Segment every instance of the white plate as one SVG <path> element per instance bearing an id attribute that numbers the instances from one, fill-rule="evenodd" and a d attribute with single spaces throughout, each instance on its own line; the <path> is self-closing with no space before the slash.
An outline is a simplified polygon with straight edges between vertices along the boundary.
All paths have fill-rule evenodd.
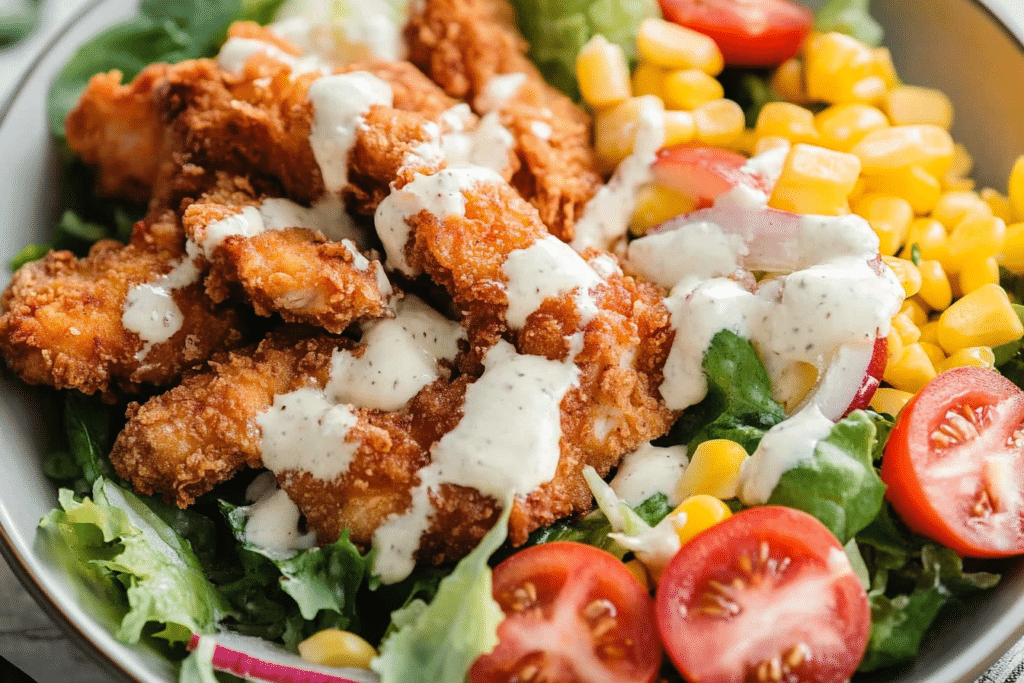
<path id="1" fill-rule="evenodd" d="M 893 50 L 898 72 L 909 83 L 939 87 L 953 97 L 957 114 L 953 135 L 975 155 L 978 183 L 1003 190 L 1014 158 L 1024 152 L 1024 48 L 996 18 L 1001 18 L 1024 35 L 1023 0 L 993 0 L 983 3 L 961 0 L 875 0 L 873 11 L 887 29 L 886 44 Z M 127 647 L 112 638 L 114 619 L 98 595 L 63 572 L 57 560 L 35 545 L 37 523 L 56 503 L 55 489 L 42 474 L 41 461 L 49 433 L 60 428 L 43 391 L 27 388 L 5 370 L 0 373 L 0 462 L 5 463 L 0 485 L 0 550 L 26 587 L 53 619 L 119 680 L 141 683 L 165 683 L 176 680 L 175 667 L 145 646 Z M 0 210 L 5 226 L 0 242 L 0 263 L 7 263 L 26 243 L 44 241 L 57 213 L 57 167 L 53 145 L 48 135 L 45 100 L 50 81 L 78 44 L 99 30 L 134 11 L 136 0 L 93 0 L 51 44 L 21 84 L 8 110 L 0 112 Z M 969 602 L 960 613 L 948 615 L 912 666 L 880 672 L 863 680 L 908 683 L 971 683 L 1024 633 L 1024 561 L 1011 563 L 1000 587 Z"/>

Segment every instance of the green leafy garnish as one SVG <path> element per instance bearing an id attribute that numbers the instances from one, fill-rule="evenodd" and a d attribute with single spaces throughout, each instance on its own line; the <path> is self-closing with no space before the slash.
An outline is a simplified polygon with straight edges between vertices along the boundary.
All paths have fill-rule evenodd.
<path id="1" fill-rule="evenodd" d="M 0 14 L 0 48 L 9 46 L 20 41 L 29 35 L 37 27 L 40 11 L 40 0 L 16 0 L 13 7 L 7 7 Z"/>
<path id="2" fill-rule="evenodd" d="M 817 444 L 812 458 L 800 461 L 796 466 L 784 472 L 772 492 L 767 504 L 783 505 L 808 512 L 826 525 L 844 545 L 874 519 L 882 505 L 885 487 L 873 465 L 873 448 L 875 443 L 876 427 L 865 411 L 856 411 L 834 426 L 828 436 Z"/>
<path id="3" fill-rule="evenodd" d="M 383 643 L 380 655 L 371 662 L 372 669 L 381 675 L 382 683 L 463 683 L 471 665 L 478 657 L 491 651 L 498 644 L 497 630 L 505 615 L 492 596 L 492 578 L 488 560 L 505 540 L 512 504 L 508 501 L 501 516 L 474 551 L 460 561 L 450 575 L 442 579 L 433 600 L 429 605 L 421 600 L 414 600 L 391 616 L 398 629 Z"/>
<path id="4" fill-rule="evenodd" d="M 816 14 L 814 26 L 815 30 L 821 32 L 829 32 L 834 31 L 849 35 L 871 46 L 877 46 L 881 44 L 883 36 L 883 30 L 881 26 L 871 15 L 869 11 L 869 0 L 829 0 Z"/>

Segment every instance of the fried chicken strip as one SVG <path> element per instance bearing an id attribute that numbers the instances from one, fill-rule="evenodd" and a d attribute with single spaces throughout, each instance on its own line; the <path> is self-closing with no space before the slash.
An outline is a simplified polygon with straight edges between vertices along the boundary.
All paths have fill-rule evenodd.
<path id="1" fill-rule="evenodd" d="M 511 181 L 515 188 L 536 207 L 549 231 L 564 241 L 572 240 L 576 220 L 601 183 L 598 161 L 591 147 L 590 117 L 562 93 L 549 86 L 526 55 L 528 46 L 514 26 L 514 12 L 506 0 L 429 0 L 413 4 L 406 34 L 411 60 L 451 96 L 471 102 L 479 114 L 498 107 L 502 124 L 513 133 L 521 167 Z M 508 88 L 513 85 L 512 94 L 497 95 L 494 91 Z"/>
<path id="2" fill-rule="evenodd" d="M 213 352 L 238 346 L 242 340 L 242 319 L 232 306 L 214 304 L 204 293 L 200 281 L 187 277 L 191 261 L 175 238 L 181 230 L 173 213 L 168 212 L 152 223 L 138 223 L 131 242 L 124 246 L 110 239 L 97 242 L 83 260 L 66 251 L 57 251 L 16 271 L 0 302 L 0 350 L 9 367 L 26 382 L 102 394 L 111 399 L 115 389 L 135 393 L 143 384 L 165 386 L 176 381 L 185 369 L 208 358 Z M 146 316 L 156 311 L 150 308 L 132 323 L 135 298 L 145 307 L 156 301 L 165 316 L 147 343 L 137 330 L 153 329 Z"/>

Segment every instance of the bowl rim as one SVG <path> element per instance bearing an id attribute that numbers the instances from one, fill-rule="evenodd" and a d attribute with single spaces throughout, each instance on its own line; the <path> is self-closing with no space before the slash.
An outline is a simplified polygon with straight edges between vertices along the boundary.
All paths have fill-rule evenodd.
<path id="1" fill-rule="evenodd" d="M 18 535 L 7 528 L 11 522 L 4 503 L 0 500 L 0 553 L 22 585 L 52 622 L 66 635 L 73 644 L 106 672 L 127 683 L 147 683 L 114 656 L 113 652 L 89 632 L 96 626 L 88 628 L 63 607 L 60 599 L 45 587 L 43 580 L 36 574 L 25 559 L 26 553 L 34 552 L 30 545 L 21 542 Z M 62 42 L 79 22 L 104 5 L 113 2 L 127 2 L 137 6 L 139 0 L 87 0 L 84 4 L 65 20 L 29 61 L 9 94 L 7 101 L 0 104 L 0 129 L 9 124 L 12 110 L 52 50 Z M 1014 44 L 1019 52 L 1024 56 L 1024 12 L 1019 16 L 1013 15 L 1009 9 L 1017 0 L 967 0 L 990 19 L 993 24 Z M 1015 643 L 1024 639 L 1024 600 L 1018 606 L 1020 621 L 998 641 L 998 647 L 992 647 L 982 658 L 967 666 L 962 677 L 949 683 L 976 683 L 1001 658 L 1012 650 Z"/>

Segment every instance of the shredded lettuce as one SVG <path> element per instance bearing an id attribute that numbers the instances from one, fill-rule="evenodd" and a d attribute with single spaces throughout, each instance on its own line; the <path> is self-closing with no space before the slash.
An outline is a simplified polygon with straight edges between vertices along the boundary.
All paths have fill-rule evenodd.
<path id="1" fill-rule="evenodd" d="M 478 657 L 493 650 L 498 641 L 497 630 L 505 615 L 492 596 L 492 578 L 488 560 L 505 540 L 512 506 L 509 500 L 495 526 L 488 532 L 474 551 L 460 561 L 450 575 L 442 579 L 433 600 L 428 604 L 418 598 L 392 615 L 397 630 L 383 643 L 380 654 L 370 665 L 381 677 L 382 683 L 463 683 L 472 664 Z"/>
<path id="2" fill-rule="evenodd" d="M 881 508 L 885 487 L 873 465 L 873 449 L 875 444 L 876 426 L 865 411 L 855 411 L 834 426 L 828 436 L 817 444 L 812 459 L 802 461 L 782 474 L 769 499 L 767 504 L 788 506 L 808 512 L 828 527 L 844 545 L 874 519 Z"/>
<path id="3" fill-rule="evenodd" d="M 530 56 L 549 82 L 575 99 L 579 99 L 579 90 L 575 74 L 575 61 L 582 46 L 593 36 L 599 34 L 622 47 L 628 59 L 634 59 L 636 52 L 636 38 L 640 22 L 647 17 L 661 16 L 657 0 L 512 0 L 517 12 L 519 27 L 531 46 Z"/>
<path id="4" fill-rule="evenodd" d="M 100 477 L 94 483 L 92 499 L 76 500 L 70 490 L 62 489 L 59 494 L 60 508 L 52 511 L 40 523 L 42 537 L 54 544 L 55 553 L 65 558 L 88 576 L 122 597 L 127 609 L 114 636 L 126 643 L 138 642 L 148 624 L 160 624 L 162 629 L 152 635 L 170 642 L 187 642 L 192 633 L 211 633 L 229 606 L 205 576 L 202 568 L 190 546 L 133 494 Z"/>

